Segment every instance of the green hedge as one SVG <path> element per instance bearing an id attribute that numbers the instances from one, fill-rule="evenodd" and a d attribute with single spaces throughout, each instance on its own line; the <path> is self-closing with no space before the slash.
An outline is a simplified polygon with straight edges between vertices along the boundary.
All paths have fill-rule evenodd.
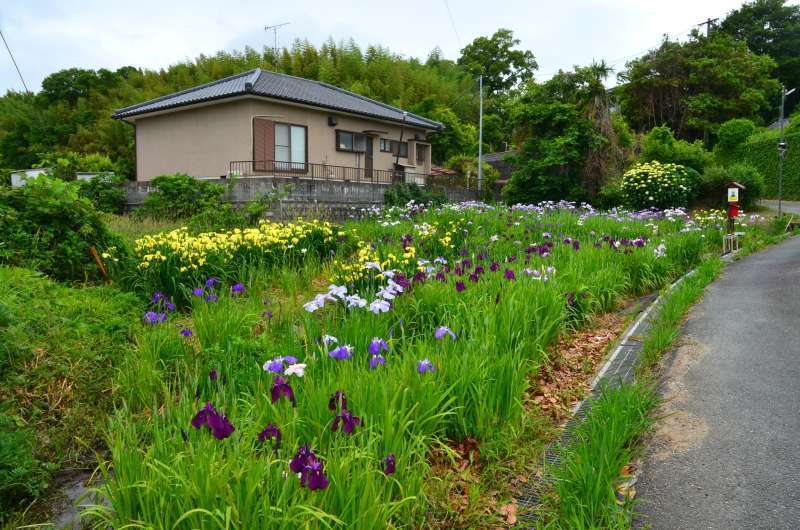
<path id="1" fill-rule="evenodd" d="M 765 198 L 777 198 L 778 190 L 778 159 L 777 146 L 779 139 L 779 131 L 769 131 L 755 135 L 742 145 L 731 150 L 720 150 L 716 152 L 717 159 L 726 166 L 736 163 L 745 163 L 753 166 L 763 175 L 765 183 Z M 800 128 L 790 128 L 785 134 L 785 140 L 788 146 L 784 163 L 783 198 L 791 200 L 800 200 Z"/>

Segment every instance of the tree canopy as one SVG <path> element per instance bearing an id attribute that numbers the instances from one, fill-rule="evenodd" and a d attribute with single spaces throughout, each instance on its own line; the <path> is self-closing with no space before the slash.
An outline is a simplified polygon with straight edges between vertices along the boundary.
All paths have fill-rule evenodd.
<path id="1" fill-rule="evenodd" d="M 644 131 L 656 126 L 666 125 L 682 138 L 708 140 L 710 134 L 715 133 L 720 124 L 732 118 L 747 118 L 761 124 L 772 115 L 774 97 L 779 89 L 778 81 L 770 75 L 777 65 L 771 57 L 751 52 L 746 43 L 721 32 L 712 32 L 710 38 L 694 32 L 686 43 L 665 40 L 660 47 L 628 63 L 626 70 L 618 76 L 623 83 L 617 90 L 623 114 L 635 130 Z"/>

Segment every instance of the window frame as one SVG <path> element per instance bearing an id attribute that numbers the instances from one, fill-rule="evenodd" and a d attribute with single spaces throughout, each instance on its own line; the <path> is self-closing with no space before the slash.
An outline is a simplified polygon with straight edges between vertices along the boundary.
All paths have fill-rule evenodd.
<path id="1" fill-rule="evenodd" d="M 366 142 L 369 141 L 370 136 L 364 133 L 341 129 L 335 129 L 335 145 L 336 151 L 343 152 L 362 154 L 366 153 Z M 352 135 L 352 140 L 351 142 L 352 148 L 349 149 L 340 147 L 340 136 L 342 133 Z M 357 137 L 362 137 L 364 140 L 364 150 L 356 150 L 356 145 Z"/>
<path id="2" fill-rule="evenodd" d="M 426 165 L 428 157 L 427 152 L 429 145 L 425 143 L 418 142 L 415 147 L 416 151 L 415 156 L 415 166 L 422 166 Z M 423 154 L 422 159 L 420 162 L 420 154 Z"/>
<path id="3" fill-rule="evenodd" d="M 386 153 L 390 153 L 394 156 L 399 156 L 399 158 L 403 158 L 408 159 L 408 141 L 402 141 L 384 138 L 380 138 L 380 151 Z M 405 155 L 401 151 L 401 146 L 405 145 Z M 388 149 L 385 147 L 388 143 Z"/>
<path id="4" fill-rule="evenodd" d="M 305 173 L 309 164 L 308 159 L 308 126 L 289 122 L 279 122 L 275 121 L 273 124 L 274 148 L 273 155 L 275 159 L 273 162 L 273 167 L 279 171 L 284 172 L 298 172 Z M 292 147 L 292 127 L 302 128 L 304 131 L 304 162 L 295 162 L 291 161 Z M 288 146 L 280 146 L 288 148 L 289 157 L 289 161 L 277 161 L 277 141 L 278 137 L 277 132 L 278 125 L 288 126 Z M 289 166 L 287 169 L 279 168 L 275 168 L 278 164 L 285 164 Z M 294 167 L 296 166 L 303 166 L 301 167 Z"/>

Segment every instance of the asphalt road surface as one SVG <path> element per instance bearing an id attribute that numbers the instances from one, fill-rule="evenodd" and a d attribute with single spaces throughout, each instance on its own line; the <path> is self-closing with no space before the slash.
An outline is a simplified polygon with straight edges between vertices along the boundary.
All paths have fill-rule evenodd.
<path id="1" fill-rule="evenodd" d="M 636 526 L 658 529 L 800 529 L 800 238 L 795 238 L 729 265 L 718 280 L 709 286 L 703 300 L 692 309 L 683 330 L 681 345 L 665 363 L 663 418 L 658 424 L 636 487 L 639 500 Z"/>
<path id="2" fill-rule="evenodd" d="M 782 205 L 781 205 L 783 212 L 794 214 L 800 214 L 800 201 L 782 201 Z M 761 200 L 760 204 L 767 207 L 777 211 L 778 207 L 778 200 L 768 200 L 764 199 L 766 200 Z"/>

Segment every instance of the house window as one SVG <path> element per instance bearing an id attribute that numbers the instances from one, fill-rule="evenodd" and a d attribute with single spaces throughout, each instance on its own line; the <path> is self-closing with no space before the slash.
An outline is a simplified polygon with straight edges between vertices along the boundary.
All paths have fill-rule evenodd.
<path id="1" fill-rule="evenodd" d="M 279 166 L 284 166 L 288 169 L 303 169 L 306 162 L 307 129 L 303 126 L 278 123 L 275 126 L 275 161 L 281 163 Z"/>
<path id="2" fill-rule="evenodd" d="M 427 150 L 428 146 L 423 144 L 416 144 L 416 165 L 421 166 L 425 165 L 427 158 Z"/>
<path id="3" fill-rule="evenodd" d="M 366 151 L 367 137 L 366 135 L 347 131 L 337 130 L 336 133 L 336 148 L 338 151 L 355 152 L 362 153 Z"/>
<path id="4" fill-rule="evenodd" d="M 380 138 L 380 150 L 383 152 L 389 152 L 402 158 L 408 158 L 408 142 L 401 142 L 394 140 Z"/>

